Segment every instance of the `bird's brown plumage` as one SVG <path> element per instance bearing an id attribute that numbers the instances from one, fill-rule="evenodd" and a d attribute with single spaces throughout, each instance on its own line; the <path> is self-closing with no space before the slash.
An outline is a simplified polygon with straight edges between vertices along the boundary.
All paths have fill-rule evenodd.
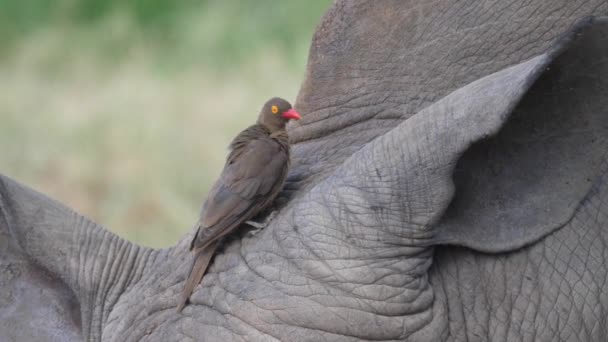
<path id="1" fill-rule="evenodd" d="M 204 275 L 213 255 L 219 239 L 230 233 L 242 223 L 249 220 L 269 206 L 281 190 L 286 177 L 290 161 L 290 150 L 285 125 L 289 119 L 299 119 L 298 115 L 287 101 L 279 98 L 274 98 L 266 102 L 260 113 L 256 124 L 249 127 L 240 133 L 230 144 L 230 151 L 220 177 L 215 183 L 210 191 L 201 211 L 197 232 L 191 243 L 190 248 L 195 254 L 193 265 L 181 295 L 177 311 L 181 312 L 193 291 Z"/>

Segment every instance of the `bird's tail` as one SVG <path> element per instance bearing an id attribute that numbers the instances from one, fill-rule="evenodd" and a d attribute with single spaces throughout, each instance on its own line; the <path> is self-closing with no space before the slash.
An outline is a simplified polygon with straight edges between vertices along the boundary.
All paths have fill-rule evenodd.
<path id="1" fill-rule="evenodd" d="M 215 242 L 203 248 L 195 251 L 195 255 L 189 275 L 185 283 L 180 297 L 179 304 L 177 308 L 177 312 L 180 313 L 186 305 L 187 301 L 197 285 L 199 284 L 207 269 L 215 251 L 217 243 Z"/>

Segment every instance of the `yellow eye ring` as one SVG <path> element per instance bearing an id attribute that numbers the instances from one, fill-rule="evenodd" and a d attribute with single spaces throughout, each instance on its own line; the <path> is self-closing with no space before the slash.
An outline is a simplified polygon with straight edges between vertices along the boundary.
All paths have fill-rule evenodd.
<path id="1" fill-rule="evenodd" d="M 279 110 L 277 106 L 275 105 L 274 104 L 271 108 L 271 112 L 274 114 L 277 114 Z"/>

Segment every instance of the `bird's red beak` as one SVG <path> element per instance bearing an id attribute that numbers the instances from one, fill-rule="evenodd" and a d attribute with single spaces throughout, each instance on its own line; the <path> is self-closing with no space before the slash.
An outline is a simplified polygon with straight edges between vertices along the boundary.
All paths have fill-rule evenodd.
<path id="1" fill-rule="evenodd" d="M 300 120 L 301 118 L 300 114 L 295 110 L 294 109 L 290 109 L 282 113 L 282 117 L 286 119 Z"/>

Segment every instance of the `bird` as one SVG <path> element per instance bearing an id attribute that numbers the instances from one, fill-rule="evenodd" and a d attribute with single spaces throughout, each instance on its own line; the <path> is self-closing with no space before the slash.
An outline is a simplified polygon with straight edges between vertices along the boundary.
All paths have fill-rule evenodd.
<path id="1" fill-rule="evenodd" d="M 178 314 L 183 310 L 196 286 L 200 283 L 210 263 L 219 241 L 242 224 L 247 223 L 259 228 L 264 225 L 256 224 L 250 220 L 270 206 L 283 187 L 290 164 L 290 146 L 286 126 L 288 121 L 301 119 L 300 115 L 288 101 L 275 96 L 266 102 L 259 113 L 256 124 L 250 126 L 238 134 L 229 145 L 229 153 L 220 176 L 213 185 L 202 207 L 197 225 L 198 229 L 190 244 L 190 250 L 194 255 L 192 266 L 181 293 L 177 309 Z"/>

